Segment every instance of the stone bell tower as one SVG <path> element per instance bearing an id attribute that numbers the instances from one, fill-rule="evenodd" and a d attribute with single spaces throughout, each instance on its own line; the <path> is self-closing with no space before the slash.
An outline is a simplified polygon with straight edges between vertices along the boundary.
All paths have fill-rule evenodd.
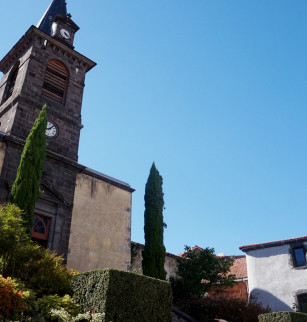
<path id="1" fill-rule="evenodd" d="M 48 123 L 46 132 L 47 142 L 47 152 L 41 185 L 44 194 L 40 196 L 35 209 L 35 230 L 33 234 L 37 241 L 60 254 L 67 256 L 76 175 L 85 168 L 77 163 L 80 132 L 83 127 L 81 123 L 81 111 L 85 77 L 86 73 L 96 65 L 93 61 L 74 50 L 74 37 L 79 28 L 72 20 L 71 15 L 67 13 L 65 0 L 53 0 L 37 26 L 31 26 L 15 45 L 0 62 L 0 70 L 3 74 L 0 86 L 0 185 L 0 202 L 4 202 L 9 200 L 11 186 L 15 179 L 23 147 L 26 139 L 43 105 L 47 104 L 47 113 Z"/>

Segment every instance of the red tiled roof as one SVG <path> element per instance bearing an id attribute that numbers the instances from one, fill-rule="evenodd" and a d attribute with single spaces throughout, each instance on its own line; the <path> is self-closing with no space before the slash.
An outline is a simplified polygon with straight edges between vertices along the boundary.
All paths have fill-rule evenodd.
<path id="1" fill-rule="evenodd" d="M 236 276 L 236 278 L 243 278 L 248 276 L 247 271 L 247 269 L 246 258 L 240 258 L 238 259 L 234 259 L 234 261 L 233 265 L 230 269 L 230 274 L 235 274 Z"/>
<path id="2" fill-rule="evenodd" d="M 294 238 L 286 239 L 275 241 L 268 242 L 255 244 L 245 245 L 239 247 L 239 249 L 245 252 L 249 250 L 259 249 L 264 248 L 279 246 L 286 244 L 290 244 L 298 242 L 302 242 L 307 241 L 307 236 L 301 236 L 303 237 L 298 237 Z"/>

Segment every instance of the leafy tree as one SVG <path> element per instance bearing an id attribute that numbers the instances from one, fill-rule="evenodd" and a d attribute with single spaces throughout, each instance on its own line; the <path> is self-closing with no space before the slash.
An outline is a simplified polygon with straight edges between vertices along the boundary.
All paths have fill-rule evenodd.
<path id="1" fill-rule="evenodd" d="M 29 239 L 22 221 L 22 211 L 15 205 L 9 204 L 7 205 L 0 205 L 0 274 L 5 278 L 10 277 L 19 279 L 24 283 L 26 287 L 32 289 L 36 292 L 38 296 L 47 295 L 52 295 L 57 294 L 61 296 L 67 294 L 71 294 L 71 278 L 75 273 L 74 271 L 68 272 L 66 266 L 62 265 L 63 258 L 57 256 L 49 250 L 40 247 Z"/>
<path id="2" fill-rule="evenodd" d="M 34 217 L 34 208 L 37 200 L 41 192 L 39 187 L 39 183 L 44 165 L 44 160 L 46 152 L 46 140 L 45 133 L 47 125 L 46 106 L 44 106 L 34 124 L 28 136 L 21 156 L 21 160 L 17 172 L 17 176 L 12 188 L 12 191 L 10 201 L 16 204 L 20 209 L 24 210 L 23 217 L 27 233 L 31 235 Z"/>
<path id="3" fill-rule="evenodd" d="M 162 186 L 163 182 L 163 179 L 156 168 L 153 162 L 145 189 L 145 207 L 144 220 L 145 246 L 142 254 L 143 258 L 142 265 L 144 275 L 164 280 L 166 279 L 166 272 L 164 268 L 165 256 L 165 248 L 163 242 L 163 230 L 165 225 L 163 221 L 163 213 L 164 203 Z"/>
<path id="4" fill-rule="evenodd" d="M 229 274 L 230 268 L 233 264 L 232 260 L 218 257 L 214 255 L 214 248 L 206 248 L 202 250 L 198 249 L 192 249 L 185 245 L 185 253 L 183 257 L 176 257 L 177 267 L 177 277 L 172 277 L 171 281 L 174 293 L 174 299 L 179 298 L 187 294 L 200 295 L 210 290 L 213 285 L 216 293 L 222 292 L 224 290 L 228 287 L 232 287 L 235 283 L 235 275 Z"/>

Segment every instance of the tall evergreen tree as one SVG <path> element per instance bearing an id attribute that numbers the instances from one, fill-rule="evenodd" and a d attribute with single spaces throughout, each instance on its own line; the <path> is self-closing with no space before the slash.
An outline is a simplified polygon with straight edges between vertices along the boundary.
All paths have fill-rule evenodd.
<path id="1" fill-rule="evenodd" d="M 41 192 L 40 191 L 39 184 L 44 164 L 44 160 L 46 152 L 46 139 L 45 134 L 47 123 L 46 106 L 44 106 L 34 124 L 28 136 L 21 156 L 21 160 L 17 171 L 17 175 L 14 183 L 12 189 L 10 201 L 15 204 L 24 211 L 23 217 L 27 233 L 31 236 L 34 217 L 34 210 L 36 202 Z"/>
<path id="2" fill-rule="evenodd" d="M 145 207 L 144 220 L 145 246 L 142 254 L 143 256 L 142 266 L 144 275 L 164 280 L 166 279 L 166 272 L 164 268 L 165 256 L 165 248 L 163 242 L 163 230 L 165 225 L 163 221 L 163 213 L 164 203 L 162 186 L 163 182 L 163 179 L 156 168 L 153 162 L 145 189 Z"/>

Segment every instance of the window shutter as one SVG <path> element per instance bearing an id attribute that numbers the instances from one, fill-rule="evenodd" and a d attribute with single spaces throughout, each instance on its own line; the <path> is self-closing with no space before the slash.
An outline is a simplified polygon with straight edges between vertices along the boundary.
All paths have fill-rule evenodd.
<path id="1" fill-rule="evenodd" d="M 16 80 L 18 73 L 19 67 L 19 63 L 18 61 L 18 65 L 14 67 L 14 69 L 9 77 L 7 84 L 7 88 L 6 89 L 4 101 L 8 100 L 11 96 L 12 96 L 16 81 Z"/>
<path id="2" fill-rule="evenodd" d="M 48 64 L 46 70 L 43 86 L 42 93 L 43 95 L 52 99 L 60 103 L 64 102 L 67 84 L 67 73 L 66 68 L 62 64 L 55 60 L 51 60 Z"/>

